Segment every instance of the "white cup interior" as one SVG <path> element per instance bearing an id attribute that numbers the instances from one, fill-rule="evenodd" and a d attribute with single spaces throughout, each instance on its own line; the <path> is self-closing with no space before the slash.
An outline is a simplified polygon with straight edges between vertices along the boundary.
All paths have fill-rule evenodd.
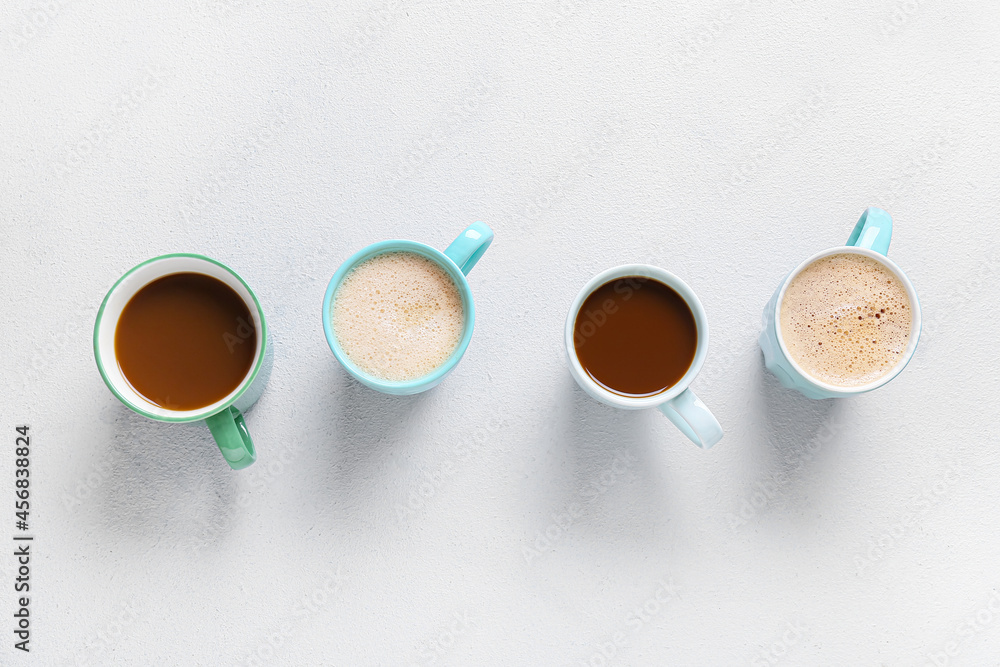
<path id="1" fill-rule="evenodd" d="M 885 256 L 872 250 L 855 246 L 841 246 L 822 251 L 808 258 L 793 270 L 785 280 L 776 300 L 774 322 L 779 346 L 786 359 L 799 374 L 818 387 L 830 392 L 845 395 L 851 395 L 870 391 L 890 381 L 904 369 L 916 349 L 921 328 L 921 311 L 915 288 L 899 267 Z M 781 307 L 787 288 L 799 273 L 816 261 L 835 254 L 856 254 L 871 258 L 891 272 L 903 284 L 910 303 L 912 317 L 910 336 L 901 358 L 888 373 L 868 384 L 856 386 L 835 385 L 823 381 L 810 374 L 795 361 L 786 347 L 781 329 Z"/>
<path id="2" fill-rule="evenodd" d="M 708 336 L 707 316 L 700 301 L 691 288 L 674 274 L 655 266 L 640 264 L 617 266 L 598 274 L 583 287 L 572 304 L 566 324 L 565 339 L 569 360 L 575 375 L 589 393 L 610 404 L 629 409 L 638 409 L 654 407 L 677 396 L 687 388 L 701 369 L 707 354 Z M 695 320 L 697 331 L 697 344 L 694 358 L 687 371 L 678 382 L 668 389 L 655 395 L 638 397 L 626 396 L 613 392 L 597 383 L 584 369 L 577 355 L 574 341 L 575 325 L 580 310 L 590 294 L 603 285 L 614 280 L 635 276 L 656 280 L 668 286 L 680 295 L 690 308 Z"/>
<path id="3" fill-rule="evenodd" d="M 155 258 L 132 269 L 110 290 L 102 306 L 95 334 L 95 351 L 100 369 L 112 391 L 132 409 L 152 418 L 167 421 L 194 421 L 213 414 L 239 396 L 250 383 L 260 362 L 264 347 L 263 323 L 260 310 L 251 292 L 242 280 L 229 269 L 213 261 L 196 256 L 185 255 Z M 212 404 L 196 410 L 182 411 L 166 409 L 151 402 L 134 389 L 123 374 L 116 358 L 114 341 L 117 324 L 122 311 L 131 298 L 144 286 L 161 277 L 182 272 L 194 272 L 217 278 L 233 289 L 246 303 L 253 319 L 254 328 L 258 332 L 254 360 L 250 370 L 239 386 L 226 396 Z"/>

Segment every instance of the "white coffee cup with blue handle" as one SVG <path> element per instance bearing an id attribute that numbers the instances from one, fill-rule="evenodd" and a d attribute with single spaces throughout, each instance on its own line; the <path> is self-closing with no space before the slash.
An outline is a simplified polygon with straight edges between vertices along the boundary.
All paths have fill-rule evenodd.
<path id="1" fill-rule="evenodd" d="M 657 408 L 687 437 L 701 448 L 708 449 L 722 439 L 723 431 L 718 421 L 706 405 L 695 394 L 689 387 L 700 370 L 707 355 L 708 339 L 708 324 L 705 310 L 694 291 L 680 278 L 662 268 L 641 264 L 632 264 L 611 268 L 595 276 L 582 288 L 570 308 L 565 327 L 565 345 L 571 375 L 585 392 L 596 400 L 613 407 L 631 410 Z M 696 339 L 693 359 L 680 379 L 664 390 L 651 395 L 624 395 L 598 383 L 584 367 L 578 355 L 575 339 L 577 318 L 589 296 L 603 286 L 618 279 L 654 280 L 673 291 L 686 303 L 694 320 Z M 664 340 L 663 345 L 669 345 L 670 341 Z"/>

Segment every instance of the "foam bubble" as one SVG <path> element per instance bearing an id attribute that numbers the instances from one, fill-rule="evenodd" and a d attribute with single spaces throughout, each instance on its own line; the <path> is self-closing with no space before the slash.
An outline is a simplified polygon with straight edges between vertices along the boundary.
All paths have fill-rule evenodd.
<path id="1" fill-rule="evenodd" d="M 876 381 L 892 370 L 904 354 L 912 327 L 912 308 L 904 286 L 887 267 L 867 256 L 851 253 L 842 253 L 821 258 L 807 266 L 791 281 L 782 300 L 780 323 L 782 338 L 791 356 L 807 373 L 828 384 L 844 386 L 860 386 Z"/>
<path id="2" fill-rule="evenodd" d="M 464 330 L 464 311 L 459 290 L 447 272 L 432 260 L 412 252 L 391 252 L 376 256 L 357 265 L 343 280 L 334 297 L 332 323 L 338 342 L 351 361 L 367 374 L 389 381 L 407 381 L 427 375 L 446 361 L 459 344 Z"/>

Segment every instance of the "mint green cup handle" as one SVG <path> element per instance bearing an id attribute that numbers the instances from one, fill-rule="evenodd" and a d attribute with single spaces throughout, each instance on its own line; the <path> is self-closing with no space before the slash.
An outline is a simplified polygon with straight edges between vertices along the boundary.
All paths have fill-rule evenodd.
<path id="1" fill-rule="evenodd" d="M 444 254 L 454 261 L 464 275 L 467 275 L 483 255 L 493 241 L 494 235 L 493 231 L 485 224 L 477 221 L 468 227 L 449 245 Z"/>
<path id="2" fill-rule="evenodd" d="M 892 233 L 892 218 L 885 210 L 875 207 L 869 207 L 864 211 L 845 245 L 859 247 L 871 250 L 885 256 L 887 255 Z"/>
<path id="3" fill-rule="evenodd" d="M 237 470 L 245 468 L 253 464 L 256 459 L 255 449 L 244 420 L 243 413 L 231 406 L 206 418 L 205 421 L 222 453 L 232 469 Z"/>
<path id="4" fill-rule="evenodd" d="M 723 431 L 720 424 L 705 404 L 688 388 L 674 398 L 659 405 L 660 410 L 684 435 L 701 448 L 708 449 L 721 440 L 723 436 Z"/>

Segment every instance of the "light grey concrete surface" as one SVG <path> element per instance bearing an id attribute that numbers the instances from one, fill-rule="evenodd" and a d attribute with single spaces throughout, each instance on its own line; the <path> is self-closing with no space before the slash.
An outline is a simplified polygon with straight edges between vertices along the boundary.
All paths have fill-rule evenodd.
<path id="1" fill-rule="evenodd" d="M 0 339 L 0 526 L 7 546 L 14 530 L 14 426 L 31 426 L 31 653 L 14 650 L 14 548 L 0 549 L 0 664 L 9 665 L 1000 665 L 1000 466 L 997 353 L 1000 171 L 1000 3 L 932 0 L 795 1 L 453 3 L 433 0 L 123 3 L 100 0 L 13 0 L 0 6 L 0 188 L 2 335 Z M 271 383 L 247 419 L 261 457 L 250 470 L 230 472 L 203 425 L 170 426 L 140 418 L 118 404 L 99 378 L 90 346 L 94 316 L 105 293 L 124 271 L 150 256 L 173 251 L 201 252 L 233 266 L 260 295 L 277 345 Z M 875 393 L 839 402 L 815 402 L 784 390 L 764 370 L 756 341 L 761 309 L 784 274 L 811 252 L 842 243 L 866 205 L 885 207 L 896 220 L 891 254 L 920 293 L 926 323 L 917 355 L 901 376 Z M 496 242 L 470 276 L 477 301 L 477 330 L 462 365 L 435 391 L 404 399 L 381 396 L 346 378 L 324 341 L 319 313 L 326 283 L 341 261 L 367 243 L 400 236 L 442 247 L 477 218 L 494 227 Z M 719 446 L 700 452 L 658 413 L 621 413 L 585 397 L 567 373 L 561 335 L 566 310 L 582 283 L 605 267 L 636 261 L 663 265 L 699 293 L 712 326 L 708 361 L 693 386 L 727 430 Z"/>

